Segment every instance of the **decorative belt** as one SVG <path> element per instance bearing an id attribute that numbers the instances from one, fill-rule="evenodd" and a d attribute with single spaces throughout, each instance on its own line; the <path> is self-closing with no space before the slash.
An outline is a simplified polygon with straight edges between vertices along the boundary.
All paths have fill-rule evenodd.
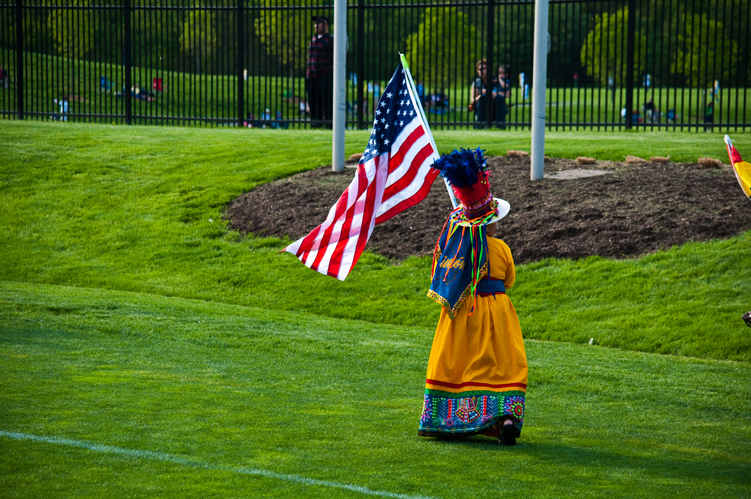
<path id="1" fill-rule="evenodd" d="M 505 286 L 503 280 L 498 279 L 494 279 L 486 277 L 477 282 L 477 294 L 481 296 L 495 295 L 496 293 L 505 294 Z"/>

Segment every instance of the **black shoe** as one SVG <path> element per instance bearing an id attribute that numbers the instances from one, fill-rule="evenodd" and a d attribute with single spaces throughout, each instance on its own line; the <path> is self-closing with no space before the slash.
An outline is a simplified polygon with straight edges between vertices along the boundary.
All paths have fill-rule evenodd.
<path id="1" fill-rule="evenodd" d="M 502 427 L 499 442 L 502 445 L 507 445 L 511 446 L 516 445 L 516 430 L 513 424 L 504 424 Z"/>

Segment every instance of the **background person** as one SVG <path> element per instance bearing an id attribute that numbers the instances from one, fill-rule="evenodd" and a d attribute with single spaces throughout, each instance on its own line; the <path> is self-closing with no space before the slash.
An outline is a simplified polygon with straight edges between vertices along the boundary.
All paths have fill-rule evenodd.
<path id="1" fill-rule="evenodd" d="M 471 105 L 474 107 L 476 124 L 474 128 L 483 128 L 486 121 L 486 104 L 485 98 L 487 90 L 490 89 L 493 101 L 493 114 L 497 117 L 501 111 L 500 107 L 501 103 L 498 94 L 497 81 L 488 75 L 487 67 L 487 63 L 484 59 L 476 62 L 476 69 L 478 77 L 473 84 L 472 91 L 473 95 Z"/>
<path id="2" fill-rule="evenodd" d="M 651 97 L 644 107 L 646 119 L 651 123 L 659 123 L 659 111 L 653 101 Z"/>
<path id="3" fill-rule="evenodd" d="M 498 101 L 494 107 L 496 108 L 496 113 L 495 117 L 496 125 L 501 129 L 505 129 L 506 117 L 508 113 L 508 101 L 511 95 L 510 68 L 506 65 L 501 65 L 498 69 L 498 75 L 495 89 L 497 94 L 493 99 Z"/>
<path id="4" fill-rule="evenodd" d="M 322 124 L 314 122 L 320 120 L 333 120 L 333 36 L 328 33 L 329 27 L 329 20 L 324 16 L 312 16 L 316 32 L 308 46 L 306 76 L 306 87 L 311 116 L 313 122 L 312 127 L 318 127 Z"/>

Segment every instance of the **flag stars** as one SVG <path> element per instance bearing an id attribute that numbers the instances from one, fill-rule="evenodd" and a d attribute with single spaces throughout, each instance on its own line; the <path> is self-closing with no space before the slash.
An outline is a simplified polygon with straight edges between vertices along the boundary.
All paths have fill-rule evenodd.
<path id="1" fill-rule="evenodd" d="M 385 129 L 388 129 L 390 125 L 388 123 L 385 125 Z"/>
<path id="2" fill-rule="evenodd" d="M 388 145 L 390 142 L 388 139 L 385 139 L 384 142 L 384 144 Z"/>
<path id="3" fill-rule="evenodd" d="M 386 94 L 387 98 L 391 98 L 393 94 L 390 92 Z"/>
<path id="4" fill-rule="evenodd" d="M 376 115 L 380 115 L 381 113 L 381 111 L 380 110 L 376 110 Z"/>
<path id="5" fill-rule="evenodd" d="M 386 122 L 385 118 L 381 118 L 381 123 L 386 123 Z"/>
<path id="6" fill-rule="evenodd" d="M 400 121 L 400 126 L 403 126 L 404 124 L 404 122 L 402 121 Z"/>

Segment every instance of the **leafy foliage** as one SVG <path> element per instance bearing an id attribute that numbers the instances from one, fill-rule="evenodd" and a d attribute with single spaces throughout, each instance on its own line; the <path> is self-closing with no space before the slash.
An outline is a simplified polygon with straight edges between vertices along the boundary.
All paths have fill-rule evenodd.
<path id="1" fill-rule="evenodd" d="M 83 58 L 91 49 L 94 43 L 94 27 L 90 22 L 91 12 L 87 9 L 72 10 L 62 9 L 53 9 L 50 13 L 48 20 L 48 27 L 52 35 L 57 52 L 62 55 L 77 59 Z M 88 5 L 88 0 L 72 0 L 70 4 L 77 7 L 84 7 Z"/>
<path id="2" fill-rule="evenodd" d="M 214 58 L 217 50 L 217 35 L 215 23 L 215 14 L 210 11 L 197 9 L 189 12 L 186 17 L 183 26 L 180 42 L 181 48 L 193 61 L 196 74 L 201 74 L 202 70 L 206 73 L 206 67 L 210 61 Z"/>
<path id="3" fill-rule="evenodd" d="M 609 78 L 613 78 L 615 86 L 626 85 L 627 59 L 627 31 L 629 11 L 626 6 L 615 12 L 596 15 L 593 29 L 589 32 L 580 53 L 580 60 L 587 73 L 603 86 L 608 86 Z M 645 58 L 647 39 L 643 32 L 637 31 L 635 35 L 635 54 L 643 54 L 634 58 L 634 78 L 638 78 L 645 66 Z"/>
<path id="4" fill-rule="evenodd" d="M 446 89 L 451 83 L 451 75 L 456 72 L 455 66 L 459 61 L 474 60 L 479 56 L 478 46 L 471 42 L 477 38 L 477 30 L 469 21 L 468 17 L 457 7 L 445 8 L 430 7 L 425 10 L 422 21 L 417 30 L 408 37 L 406 42 L 407 50 L 406 55 L 412 72 L 422 74 L 429 86 L 441 90 Z"/>
<path id="5" fill-rule="evenodd" d="M 311 10 L 304 9 L 286 10 L 269 10 L 262 11 L 259 17 L 255 19 L 254 26 L 255 32 L 268 54 L 274 56 L 281 64 L 286 65 L 289 74 L 304 76 L 305 72 L 308 45 L 315 32 L 311 19 Z M 276 6 L 278 2 L 274 0 L 264 0 L 265 4 L 270 7 Z M 313 0 L 303 0 L 297 5 L 314 5 Z M 333 34 L 333 20 L 328 31 Z"/>
<path id="6" fill-rule="evenodd" d="M 709 19 L 706 13 L 701 15 L 691 15 L 685 32 L 678 35 L 678 43 L 671 69 L 674 73 L 683 74 L 689 86 L 704 86 L 716 79 L 729 79 L 735 71 L 740 61 L 738 44 L 732 39 L 728 37 L 725 28 L 721 22 Z M 707 39 L 717 43 L 706 43 Z"/>

